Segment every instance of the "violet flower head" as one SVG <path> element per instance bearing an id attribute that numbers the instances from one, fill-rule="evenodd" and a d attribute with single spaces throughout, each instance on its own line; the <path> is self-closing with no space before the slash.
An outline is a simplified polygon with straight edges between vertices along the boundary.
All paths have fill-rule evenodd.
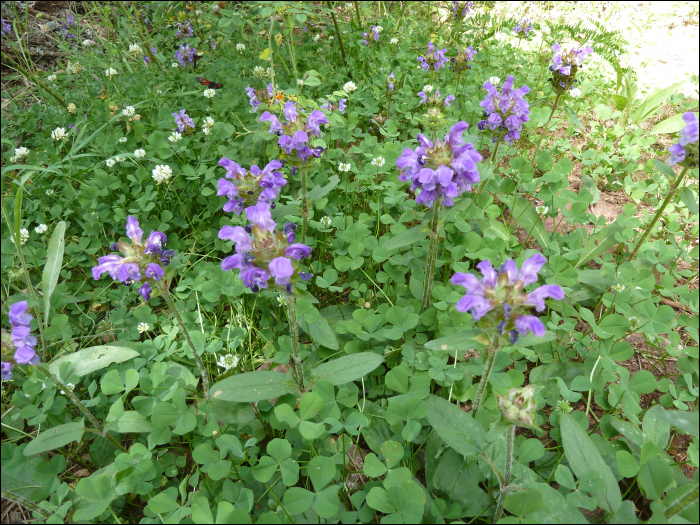
<path id="1" fill-rule="evenodd" d="M 472 185 L 479 183 L 480 177 L 476 164 L 482 160 L 482 156 L 476 151 L 472 143 L 464 143 L 462 134 L 469 127 L 466 122 L 461 121 L 451 127 L 444 140 L 438 140 L 434 143 L 422 134 L 418 134 L 419 147 L 414 150 L 406 148 L 397 160 L 397 166 L 401 171 L 399 180 L 411 182 L 410 190 L 414 192 L 420 189 L 420 193 L 416 196 L 415 202 L 429 208 L 439 197 L 444 206 L 453 206 L 454 198 L 471 189 Z"/>
<path id="2" fill-rule="evenodd" d="M 284 125 L 276 116 L 266 110 L 259 119 L 264 122 L 270 122 L 270 133 L 279 135 L 278 146 L 285 152 L 281 156 L 285 163 L 289 162 L 292 167 L 299 166 L 312 157 L 318 157 L 321 151 L 317 148 L 311 149 L 308 144 L 310 136 L 321 136 L 320 125 L 329 123 L 324 113 L 319 110 L 314 110 L 307 117 L 301 108 L 297 110 L 295 103 L 290 100 L 285 105 L 283 112 L 287 121 Z"/>
<path id="3" fill-rule="evenodd" d="M 235 243 L 236 253 L 222 260 L 222 269 L 226 271 L 236 268 L 240 270 L 240 277 L 246 287 L 254 292 L 276 286 L 290 293 L 298 279 L 308 275 L 300 271 L 301 267 L 298 261 L 311 255 L 311 248 L 303 244 L 292 244 L 294 239 L 294 225 L 288 224 L 283 231 L 278 230 L 271 216 L 270 208 L 267 203 L 261 202 L 245 209 L 247 218 L 254 224 L 244 227 L 224 226 L 219 233 L 219 239 L 229 240 Z M 272 276 L 274 283 L 268 282 Z"/>
<path id="4" fill-rule="evenodd" d="M 12 33 L 12 27 L 5 19 L 1 19 L 0 22 L 0 26 L 2 37 L 4 37 L 7 35 L 11 35 Z"/>
<path id="5" fill-rule="evenodd" d="M 564 298 L 564 291 L 557 285 L 543 285 L 528 293 L 522 293 L 524 287 L 538 281 L 537 274 L 546 262 L 545 257 L 538 253 L 524 261 L 519 271 L 515 262 L 509 259 L 496 271 L 487 259 L 476 265 L 483 275 L 481 279 L 470 273 L 456 273 L 451 280 L 453 284 L 463 286 L 467 293 L 457 302 L 456 309 L 461 312 L 469 312 L 482 328 L 498 332 L 499 335 L 507 334 L 511 344 L 515 343 L 521 337 L 532 331 L 537 338 L 545 334 L 546 328 L 539 318 L 527 313 L 529 307 L 534 306 L 538 313 L 545 309 L 545 299 L 550 298 L 560 300 Z"/>
<path id="6" fill-rule="evenodd" d="M 517 89 L 513 89 L 514 78 L 511 74 L 506 80 L 500 92 L 489 82 L 484 83 L 483 87 L 487 92 L 487 97 L 479 104 L 483 109 L 486 120 L 482 120 L 478 125 L 479 129 L 489 128 L 494 134 L 496 138 L 501 137 L 510 144 L 515 140 L 520 138 L 520 133 L 523 124 L 529 120 L 530 107 L 524 96 L 531 90 L 525 85 Z"/>
<path id="7" fill-rule="evenodd" d="M 186 133 L 194 130 L 195 126 L 194 121 L 186 113 L 183 108 L 179 113 L 173 113 L 172 116 L 174 117 L 179 133 Z"/>
<path id="8" fill-rule="evenodd" d="M 393 72 L 388 76 L 387 80 L 386 80 L 389 92 L 392 93 L 394 89 L 394 85 L 395 77 Z"/>
<path id="9" fill-rule="evenodd" d="M 447 48 L 440 50 L 435 49 L 434 45 L 431 40 L 428 44 L 428 51 L 425 56 L 419 55 L 417 59 L 420 63 L 421 67 L 427 72 L 432 68 L 437 72 L 442 67 L 447 64 L 449 60 L 446 56 Z"/>
<path id="10" fill-rule="evenodd" d="M 452 1 L 453 6 L 451 10 L 455 19 L 465 18 L 468 13 L 469 13 L 471 8 L 473 8 L 473 2 L 471 1 L 464 2 Z"/>
<path id="11" fill-rule="evenodd" d="M 473 49 L 473 46 L 470 46 L 465 49 L 463 53 L 458 53 L 456 57 L 452 57 L 449 59 L 451 66 L 451 70 L 457 72 L 462 72 L 467 70 L 471 70 L 471 65 L 469 65 L 469 62 L 474 60 L 474 56 L 478 53 Z"/>
<path id="12" fill-rule="evenodd" d="M 257 112 L 257 107 L 261 104 L 260 100 L 258 100 L 256 92 L 253 88 L 248 86 L 249 87 L 246 87 L 247 96 L 248 94 L 250 104 L 253 109 L 253 112 Z"/>
<path id="13" fill-rule="evenodd" d="M 218 196 L 225 196 L 229 198 L 223 209 L 227 212 L 233 212 L 238 216 L 247 207 L 253 206 L 259 202 L 264 202 L 274 206 L 273 202 L 279 194 L 281 187 L 287 184 L 282 172 L 276 170 L 282 169 L 282 162 L 275 160 L 269 162 L 262 170 L 256 165 L 251 166 L 249 173 L 235 162 L 223 157 L 218 164 L 226 169 L 226 178 L 218 179 Z"/>
<path id="14" fill-rule="evenodd" d="M 514 27 L 512 29 L 516 36 L 520 38 L 528 38 L 530 32 L 534 27 L 528 19 L 521 19 L 518 24 Z"/>
<path id="15" fill-rule="evenodd" d="M 552 64 L 548 67 L 552 73 L 552 77 L 548 79 L 556 93 L 564 93 L 573 88 L 573 84 L 577 82 L 577 73 L 582 68 L 585 61 L 594 51 L 593 47 L 580 48 L 562 49 L 559 43 L 555 43 L 552 47 L 553 53 Z"/>
<path id="16" fill-rule="evenodd" d="M 129 216 L 127 220 L 126 233 L 132 244 L 122 241 L 112 244 L 110 248 L 114 251 L 119 250 L 123 255 L 110 254 L 99 258 L 97 266 L 92 268 L 93 279 L 97 280 L 106 272 L 114 279 L 128 285 L 144 280 L 139 291 L 146 301 L 150 300 L 151 284 L 162 280 L 165 276 L 164 266 L 168 266 L 175 253 L 174 251 L 165 249 L 167 238 L 165 234 L 154 230 L 148 236 L 144 243 L 143 238 L 144 233 L 135 217 Z"/>
<path id="17" fill-rule="evenodd" d="M 174 54 L 175 58 L 180 64 L 184 68 L 188 64 L 194 64 L 197 56 L 197 48 L 191 48 L 189 44 L 181 45 L 179 50 Z M 185 61 L 186 58 L 187 63 Z"/>
<path id="18" fill-rule="evenodd" d="M 3 382 L 12 378 L 12 369 L 15 364 L 30 364 L 34 365 L 39 363 L 40 359 L 36 352 L 37 338 L 31 332 L 30 322 L 34 317 L 27 313 L 27 301 L 22 301 L 12 305 L 8 313 L 11 326 L 11 333 L 7 333 L 3 328 L 1 336 L 2 350 L 2 365 L 1 369 Z"/>
<path id="19" fill-rule="evenodd" d="M 698 154 L 699 124 L 697 115 L 691 112 L 683 113 L 682 119 L 687 124 L 680 132 L 678 142 L 668 148 L 671 154 L 666 162 L 670 167 L 676 164 L 693 169 L 698 167 Z"/>

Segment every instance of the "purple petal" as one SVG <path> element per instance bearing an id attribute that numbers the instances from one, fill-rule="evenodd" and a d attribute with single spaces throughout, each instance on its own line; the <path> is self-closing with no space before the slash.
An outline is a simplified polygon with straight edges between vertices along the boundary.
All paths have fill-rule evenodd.
<path id="1" fill-rule="evenodd" d="M 285 257 L 278 257 L 272 260 L 271 260 L 268 266 L 271 274 L 275 279 L 276 284 L 283 286 L 290 282 L 290 278 L 294 273 L 293 267 L 289 258 Z"/>
<path id="2" fill-rule="evenodd" d="M 132 243 L 141 244 L 141 240 L 144 232 L 139 226 L 139 222 L 136 218 L 132 216 L 128 216 L 127 221 L 126 230 L 127 236 L 131 239 Z"/>
<path id="3" fill-rule="evenodd" d="M 147 280 L 139 289 L 139 292 L 146 302 L 150 300 L 151 292 L 151 288 L 150 284 Z"/>
<path id="4" fill-rule="evenodd" d="M 530 332 L 533 332 L 535 336 L 542 337 L 546 331 L 545 326 L 537 316 L 524 315 L 519 317 L 515 320 L 515 324 L 518 331 L 523 335 L 525 335 Z"/>
<path id="5" fill-rule="evenodd" d="M 557 285 L 543 285 L 528 294 L 524 304 L 534 306 L 537 312 L 543 311 L 545 308 L 545 304 L 544 300 L 547 298 L 552 298 L 556 300 L 560 300 L 564 298 L 565 294 L 561 287 Z"/>
<path id="6" fill-rule="evenodd" d="M 273 231 L 276 229 L 276 223 L 271 217 L 270 206 L 264 202 L 259 202 L 254 206 L 245 208 L 246 215 L 249 220 L 257 225 L 264 230 Z"/>
<path id="7" fill-rule="evenodd" d="M 249 235 L 244 229 L 243 227 L 238 226 L 232 227 L 227 225 L 222 228 L 219 233 L 219 238 L 225 240 L 229 240 L 235 243 L 237 252 L 249 252 L 252 248 L 252 240 Z"/>
<path id="8" fill-rule="evenodd" d="M 518 279 L 523 282 L 524 285 L 528 285 L 537 282 L 538 278 L 537 274 L 546 262 L 546 258 L 542 254 L 538 253 L 523 262 Z"/>
<path id="9" fill-rule="evenodd" d="M 484 260 L 476 266 L 481 272 L 483 276 L 481 282 L 484 286 L 491 287 L 496 286 L 497 282 L 497 273 L 493 268 L 489 260 Z"/>
<path id="10" fill-rule="evenodd" d="M 484 286 L 476 276 L 472 274 L 457 272 L 451 279 L 451 283 L 457 285 L 465 287 L 467 293 L 474 295 L 483 295 L 484 290 Z"/>
<path id="11" fill-rule="evenodd" d="M 288 247 L 285 252 L 286 256 L 299 260 L 303 258 L 309 257 L 312 251 L 310 247 L 304 244 L 296 243 L 298 244 L 293 244 Z"/>
<path id="12" fill-rule="evenodd" d="M 482 296 L 478 295 L 469 295 L 469 294 L 462 297 L 458 302 L 455 307 L 457 311 L 471 313 L 472 317 L 477 321 L 493 308 L 490 302 Z"/>
<path id="13" fill-rule="evenodd" d="M 34 317 L 26 312 L 28 306 L 26 301 L 21 301 L 14 304 L 10 307 L 9 314 L 8 313 L 12 326 L 29 326 L 30 322 Z"/>

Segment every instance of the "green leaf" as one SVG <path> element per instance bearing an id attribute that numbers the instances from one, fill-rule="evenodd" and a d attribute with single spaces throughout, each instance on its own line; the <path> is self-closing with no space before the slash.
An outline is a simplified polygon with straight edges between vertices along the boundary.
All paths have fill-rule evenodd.
<path id="1" fill-rule="evenodd" d="M 659 458 L 653 458 L 641 465 L 637 479 L 639 485 L 647 499 L 654 500 L 660 500 L 664 492 L 676 485 L 671 467 Z"/>
<path id="2" fill-rule="evenodd" d="M 514 201 L 512 204 L 507 200 L 513 218 L 527 233 L 532 235 L 536 241 L 546 253 L 552 251 L 550 234 L 546 230 L 544 225 L 539 215 L 530 201 L 520 196 L 515 196 Z"/>
<path id="3" fill-rule="evenodd" d="M 570 469 L 565 465 L 559 464 L 555 472 L 555 481 L 561 485 L 572 490 L 576 490 L 576 483 Z"/>
<path id="4" fill-rule="evenodd" d="M 210 389 L 212 397 L 222 401 L 253 402 L 279 397 L 285 394 L 289 394 L 294 392 L 291 375 L 270 371 L 257 371 L 231 376 L 213 385 Z"/>
<path id="5" fill-rule="evenodd" d="M 282 462 L 290 457 L 292 453 L 292 448 L 290 443 L 285 439 L 275 438 L 269 442 L 266 449 L 269 455 L 276 461 L 281 463 Z"/>
<path id="6" fill-rule="evenodd" d="M 543 497 L 539 492 L 526 490 L 524 491 L 518 491 L 510 494 L 505 498 L 504 505 L 507 510 L 518 517 L 522 517 L 533 512 L 535 512 L 542 508 L 543 504 Z"/>
<path id="7" fill-rule="evenodd" d="M 301 421 L 299 425 L 299 431 L 303 438 L 311 441 L 320 438 L 325 432 L 325 428 L 323 423 L 317 423 L 309 421 Z"/>
<path id="8" fill-rule="evenodd" d="M 671 520 L 677 514 L 680 518 L 685 519 L 691 523 L 697 521 L 699 500 L 698 497 L 700 493 L 698 481 L 691 484 L 679 487 L 667 493 L 662 503 L 665 507 L 664 514 L 670 523 L 677 523 L 677 520 Z"/>
<path id="9" fill-rule="evenodd" d="M 122 392 L 124 389 L 124 385 L 121 379 L 119 372 L 115 370 L 111 370 L 103 376 L 101 383 L 101 388 L 103 393 L 107 395 L 111 395 L 115 393 Z"/>
<path id="10" fill-rule="evenodd" d="M 153 428 L 151 424 L 138 412 L 133 410 L 129 410 L 122 413 L 117 419 L 113 420 L 108 416 L 106 420 L 105 430 L 113 431 L 121 433 L 135 433 L 152 432 Z"/>
<path id="11" fill-rule="evenodd" d="M 545 451 L 543 444 L 537 439 L 533 438 L 524 441 L 520 446 L 518 458 L 518 462 L 525 464 L 540 459 L 544 455 Z"/>
<path id="12" fill-rule="evenodd" d="M 398 442 L 389 440 L 384 443 L 381 447 L 381 451 L 384 456 L 387 463 L 387 468 L 392 468 L 398 465 L 401 460 L 404 456 L 404 449 L 402 445 Z"/>
<path id="13" fill-rule="evenodd" d="M 315 497 L 314 493 L 300 487 L 290 487 L 284 494 L 283 500 L 287 511 L 288 512 L 293 515 L 304 513 L 310 508 L 313 503 Z"/>
<path id="14" fill-rule="evenodd" d="M 671 410 L 666 410 L 658 416 L 667 421 L 683 434 L 689 434 L 699 438 L 699 421 L 698 412 Z"/>
<path id="15" fill-rule="evenodd" d="M 192 510 L 192 520 L 197 524 L 209 524 L 214 522 L 213 516 L 210 508 L 208 498 L 201 496 L 195 499 L 191 506 Z"/>
<path id="16" fill-rule="evenodd" d="M 78 504 L 73 516 L 74 521 L 86 521 L 94 519 L 102 513 L 109 505 L 113 499 L 117 496 L 112 485 L 112 478 L 114 475 L 114 466 L 110 465 L 86 478 L 81 479 L 76 485 L 75 490 L 76 495 L 83 498 Z"/>
<path id="17" fill-rule="evenodd" d="M 49 242 L 47 253 L 47 262 L 43 270 L 42 281 L 42 289 L 44 300 L 45 327 L 48 327 L 50 307 L 50 298 L 57 284 L 63 262 L 63 258 L 65 243 L 64 239 L 66 227 L 65 221 L 60 221 L 56 226 Z"/>
<path id="18" fill-rule="evenodd" d="M 387 468 L 377 457 L 374 453 L 370 453 L 365 456 L 363 467 L 365 474 L 369 477 L 379 477 L 383 475 L 387 472 Z"/>
<path id="19" fill-rule="evenodd" d="M 92 372 L 105 368 L 111 364 L 124 362 L 140 355 L 138 352 L 129 348 L 109 345 L 103 345 L 86 348 L 77 352 L 62 357 L 52 362 L 49 366 L 50 372 L 55 375 L 59 375 L 60 365 L 65 362 L 71 363 L 67 373 L 70 375 L 74 374 L 80 377 L 84 376 Z"/>
<path id="20" fill-rule="evenodd" d="M 674 133 L 678 132 L 686 126 L 686 123 L 682 120 L 683 115 L 682 112 L 662 121 L 655 126 L 648 132 L 652 135 L 667 134 Z M 695 113 L 696 118 L 698 117 L 698 113 Z"/>
<path id="21" fill-rule="evenodd" d="M 176 500 L 167 492 L 160 492 L 149 500 L 147 506 L 150 511 L 156 514 L 164 514 L 180 508 L 180 506 Z"/>
<path id="22" fill-rule="evenodd" d="M 620 490 L 614 475 L 587 433 L 575 420 L 570 414 L 561 414 L 561 429 L 562 443 L 571 468 L 576 476 L 580 478 L 585 473 L 591 470 L 597 471 L 602 477 L 605 484 L 604 490 L 593 494 L 600 507 L 614 513 L 622 502 Z"/>
<path id="23" fill-rule="evenodd" d="M 631 121 L 636 124 L 645 120 L 659 109 L 669 96 L 678 92 L 683 85 L 688 81 L 688 79 L 684 79 L 676 83 L 663 89 L 658 89 L 648 96 L 637 108 L 631 116 Z"/>
<path id="24" fill-rule="evenodd" d="M 455 405 L 444 399 L 430 394 L 426 401 L 430 409 L 427 416 L 428 421 L 439 436 L 451 447 L 456 451 L 466 456 L 471 456 L 485 447 L 485 434 L 481 424 L 474 419 L 471 414 L 467 414 Z"/>
<path id="25" fill-rule="evenodd" d="M 568 118 L 571 124 L 580 130 L 585 130 L 584 126 L 581 123 L 579 119 L 572 109 L 568 106 L 565 106 L 566 112 L 567 112 Z"/>
<path id="26" fill-rule="evenodd" d="M 337 386 L 360 379 L 377 368 L 383 361 L 382 355 L 371 352 L 364 352 L 343 357 L 328 362 L 311 369 L 311 374 L 316 381 L 322 379 L 326 380 Z"/>
<path id="27" fill-rule="evenodd" d="M 324 400 L 317 394 L 313 392 L 307 392 L 301 397 L 300 402 L 299 416 L 303 420 L 307 420 L 312 418 L 320 412 L 325 405 Z"/>
<path id="28" fill-rule="evenodd" d="M 581 266 L 597 256 L 609 250 L 619 242 L 615 238 L 615 234 L 619 232 L 622 228 L 619 223 L 615 222 L 606 226 L 597 233 L 591 236 L 586 240 L 580 257 L 574 266 L 576 268 Z"/>
<path id="29" fill-rule="evenodd" d="M 627 478 L 632 478 L 636 476 L 639 471 L 639 466 L 633 456 L 628 452 L 624 450 L 620 450 L 616 452 L 616 456 L 618 469 L 623 476 Z"/>
<path id="30" fill-rule="evenodd" d="M 680 195 L 682 200 L 687 207 L 691 213 L 696 215 L 699 213 L 698 206 L 698 199 L 690 188 L 686 186 L 680 189 Z"/>
<path id="31" fill-rule="evenodd" d="M 425 347 L 430 350 L 437 351 L 445 351 L 450 352 L 453 356 L 455 351 L 466 352 L 473 349 L 480 350 L 487 348 L 489 343 L 484 331 L 480 329 L 473 329 L 459 332 L 425 343 Z"/>
<path id="32" fill-rule="evenodd" d="M 538 510 L 529 514 L 527 520 L 533 523 L 556 523 L 568 525 L 573 524 L 588 524 L 588 522 L 578 509 L 573 505 L 558 491 L 546 484 L 531 482 L 525 484 L 525 488 L 531 493 L 536 492 L 540 494 L 543 499 L 543 506 Z"/>
<path id="33" fill-rule="evenodd" d="M 384 243 L 383 248 L 386 250 L 392 250 L 404 247 L 404 246 L 416 244 L 421 241 L 427 236 L 429 229 L 423 225 L 419 225 L 402 232 L 396 235 Z"/>
<path id="34" fill-rule="evenodd" d="M 74 441 L 80 442 L 85 430 L 83 419 L 78 422 L 70 423 L 57 426 L 44 431 L 31 441 L 24 450 L 24 456 L 29 456 L 62 447 Z"/>
<path id="35" fill-rule="evenodd" d="M 336 467 L 334 461 L 327 457 L 318 455 L 312 458 L 307 465 L 307 474 L 317 492 L 326 487 L 329 483 L 335 479 L 336 473 Z"/>
<path id="36" fill-rule="evenodd" d="M 192 458 L 198 463 L 203 465 L 207 465 L 219 460 L 220 456 L 219 452 L 215 451 L 208 443 L 202 443 L 196 447 L 192 452 Z"/>

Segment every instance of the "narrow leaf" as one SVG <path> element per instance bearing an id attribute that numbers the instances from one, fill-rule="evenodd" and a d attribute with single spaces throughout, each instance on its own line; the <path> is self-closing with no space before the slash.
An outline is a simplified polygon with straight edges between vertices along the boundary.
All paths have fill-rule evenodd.
<path id="1" fill-rule="evenodd" d="M 212 397 L 223 401 L 246 402 L 253 402 L 277 397 L 294 392 L 291 375 L 270 371 L 250 372 L 229 377 L 213 385 L 210 390 Z"/>
<path id="2" fill-rule="evenodd" d="M 50 306 L 50 298 L 57 284 L 62 264 L 65 244 L 64 235 L 65 237 L 66 224 L 64 221 L 60 221 L 55 228 L 48 245 L 47 262 L 43 270 L 42 285 L 42 290 L 44 298 L 44 311 L 45 327 L 48 327 Z"/>
<path id="3" fill-rule="evenodd" d="M 327 380 L 336 386 L 360 379 L 378 367 L 383 361 L 382 356 L 371 352 L 365 352 L 342 357 L 328 362 L 318 366 L 311 370 L 311 374 L 316 380 L 323 379 Z"/>
<path id="4" fill-rule="evenodd" d="M 475 454 L 485 447 L 485 434 L 481 425 L 471 415 L 466 413 L 450 402 L 434 395 L 430 395 L 425 401 L 430 408 L 427 418 L 435 431 L 445 442 L 457 452 L 466 456 Z"/>
<path id="5" fill-rule="evenodd" d="M 79 442 L 82 438 L 85 429 L 83 419 L 78 422 L 70 423 L 57 426 L 44 431 L 31 441 L 24 450 L 24 456 L 29 456 L 62 447 L 74 441 Z"/>

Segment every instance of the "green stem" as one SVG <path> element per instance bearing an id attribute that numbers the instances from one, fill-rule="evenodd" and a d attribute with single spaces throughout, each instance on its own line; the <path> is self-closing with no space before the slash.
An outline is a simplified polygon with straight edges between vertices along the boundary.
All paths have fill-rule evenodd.
<path id="1" fill-rule="evenodd" d="M 305 243 L 307 231 L 309 214 L 308 193 L 308 168 L 303 167 L 299 169 L 301 172 L 302 192 L 302 209 L 303 221 L 302 228 L 301 243 Z"/>
<path id="2" fill-rule="evenodd" d="M 62 390 L 63 392 L 80 410 L 90 421 L 100 435 L 112 442 L 119 450 L 125 453 L 129 452 L 112 436 L 108 432 L 104 431 L 96 418 L 83 404 L 73 391 L 66 386 L 47 369 L 44 364 L 41 363 L 34 366 L 40 371 Z"/>
<path id="3" fill-rule="evenodd" d="M 16 69 L 21 73 L 27 78 L 31 80 L 37 84 L 56 100 L 60 105 L 67 109 L 67 106 L 64 100 L 60 96 L 56 94 L 43 82 L 34 74 L 30 73 L 18 64 L 3 52 L 1 52 L 2 59 L 11 66 Z"/>
<path id="4" fill-rule="evenodd" d="M 295 55 L 295 49 L 293 35 L 293 28 L 291 20 L 291 16 L 288 12 L 287 16 L 287 20 L 289 28 L 290 44 L 290 48 L 292 57 L 295 79 L 298 80 L 298 76 L 296 60 Z"/>
<path id="5" fill-rule="evenodd" d="M 354 1 L 354 2 L 357 22 L 358 28 L 361 28 L 361 21 L 360 17 L 359 8 L 357 0 Z"/>
<path id="6" fill-rule="evenodd" d="M 288 314 L 291 336 L 292 340 L 293 354 L 292 358 L 293 362 L 292 368 L 298 385 L 302 394 L 304 390 L 303 364 L 301 359 L 297 320 L 296 311 L 296 298 L 292 295 L 288 293 L 287 298 Z"/>
<path id="7" fill-rule="evenodd" d="M 491 158 L 491 164 L 494 174 L 497 164 L 497 156 L 500 145 L 502 141 L 500 138 L 498 138 L 495 146 L 493 154 Z M 482 192 L 488 180 L 489 179 L 482 180 L 482 182 L 477 192 L 476 197 L 478 197 Z"/>
<path id="8" fill-rule="evenodd" d="M 531 166 L 534 168 L 537 160 L 537 155 L 539 151 L 542 144 L 544 138 L 548 130 L 548 126 L 558 106 L 559 100 L 562 94 L 558 93 L 555 98 L 549 118 L 547 120 L 542 133 L 540 137 L 540 140 L 534 154 Z"/>
<path id="9" fill-rule="evenodd" d="M 176 306 L 173 298 L 169 291 L 164 284 L 161 284 L 160 289 L 171 311 L 174 315 L 184 336 L 198 366 L 199 367 L 203 383 L 203 388 L 205 400 L 209 401 L 209 381 L 208 374 L 203 362 L 194 345 L 184 322 Z"/>
<path id="10" fill-rule="evenodd" d="M 15 503 L 41 515 L 46 518 L 52 517 L 50 513 L 35 503 L 22 496 L 8 491 L 2 488 L 2 498 L 9 500 Z"/>
<path id="11" fill-rule="evenodd" d="M 396 24 L 394 30 L 395 33 L 398 29 L 402 20 L 407 2 L 403 1 L 402 3 L 401 1 L 401 10 Z"/>
<path id="12" fill-rule="evenodd" d="M 332 6 L 330 1 L 327 1 L 326 3 L 331 13 L 332 18 L 339 44 L 344 65 L 348 73 L 348 75 L 352 80 L 352 73 L 349 68 L 347 62 L 343 43 L 341 33 L 339 29 L 335 13 Z"/>
<path id="13" fill-rule="evenodd" d="M 441 197 L 440 195 L 434 205 L 431 226 L 430 241 L 426 264 L 426 271 L 423 295 L 422 299 L 421 312 L 429 308 L 433 281 L 435 265 L 439 241 L 439 216 L 441 204 Z"/>
<path id="14" fill-rule="evenodd" d="M 482 404 L 482 400 L 497 352 L 501 349 L 497 346 L 495 344 L 493 349 L 486 349 L 487 355 L 484 372 L 479 383 L 473 404 L 472 404 L 474 412 L 478 410 Z"/>
<path id="15" fill-rule="evenodd" d="M 31 298 L 38 303 L 38 295 L 35 288 L 32 283 L 25 259 L 21 247 L 21 242 L 19 236 L 19 231 L 16 231 L 4 206 L 4 200 L 0 200 L 0 207 L 4 218 L 7 224 L 15 243 L 22 268 Z M 37 319 L 42 347 L 42 358 L 46 360 L 47 350 L 47 346 L 44 334 L 44 325 L 41 312 L 38 306 L 34 310 Z M 2 181 L 4 186 L 5 179 L 4 176 Z M 43 313 L 48 317 L 48 312 Z M 18 205 L 16 201 L 14 205 Z M 19 204 L 21 206 L 21 201 Z"/>
<path id="16" fill-rule="evenodd" d="M 503 512 L 505 498 L 507 494 L 506 488 L 509 486 L 510 482 L 513 457 L 513 449 L 516 425 L 510 425 L 506 431 L 506 461 L 505 468 L 504 483 L 501 487 L 497 507 L 494 516 L 493 523 L 497 523 Z"/>
<path id="17" fill-rule="evenodd" d="M 634 260 L 646 239 L 649 235 L 673 196 L 683 180 L 689 168 L 688 167 L 684 167 L 682 172 L 670 186 L 668 194 L 654 216 L 651 222 L 647 228 L 636 246 L 629 259 L 630 261 Z"/>

